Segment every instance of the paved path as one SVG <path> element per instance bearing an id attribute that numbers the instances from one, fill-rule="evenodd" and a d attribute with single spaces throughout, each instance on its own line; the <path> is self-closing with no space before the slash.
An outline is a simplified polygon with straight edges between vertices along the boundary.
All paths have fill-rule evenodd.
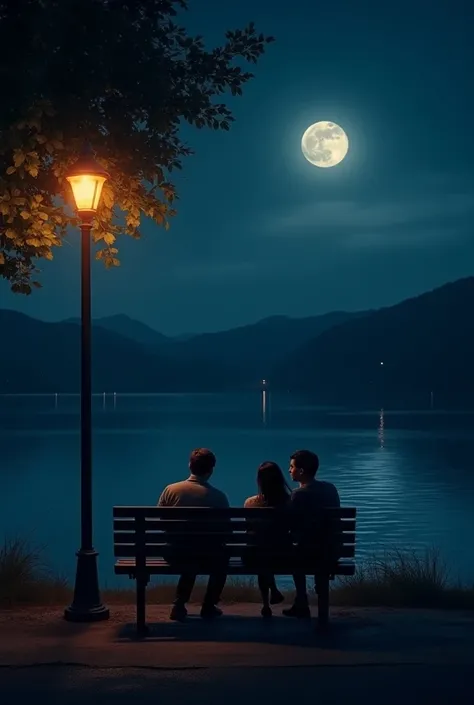
<path id="1" fill-rule="evenodd" d="M 195 703 L 210 705 L 249 705 L 269 703 L 273 705 L 288 705 L 296 700 L 313 705 L 447 705 L 468 705 L 472 700 L 471 668 L 467 666 L 394 666 L 289 667 L 277 669 L 269 668 L 210 668 L 194 670 L 157 671 L 142 669 L 107 669 L 65 666 L 57 667 L 48 666 L 30 667 L 0 672 L 0 698 L 3 705 L 19 705 L 35 703 L 49 705 L 188 705 Z"/>
<path id="2" fill-rule="evenodd" d="M 193 616 L 184 624 L 169 623 L 164 607 L 151 607 L 148 614 L 153 633 L 144 641 L 136 641 L 133 629 L 134 610 L 130 607 L 113 607 L 110 621 L 93 625 L 77 625 L 63 622 L 60 609 L 31 609 L 16 613 L 0 612 L 0 701 L 5 705 L 29 701 L 53 703 L 98 705 L 104 703 L 158 702 L 162 705 L 198 702 L 240 705 L 259 702 L 257 693 L 265 693 L 273 705 L 289 701 L 291 694 L 319 703 L 344 703 L 351 695 L 351 705 L 431 703 L 470 702 L 472 693 L 467 681 L 474 662 L 474 614 L 449 612 L 363 609 L 334 609 L 330 631 L 326 634 L 316 633 L 310 623 L 276 617 L 269 623 L 258 617 L 258 605 L 239 605 L 227 608 L 223 618 L 210 625 Z"/>

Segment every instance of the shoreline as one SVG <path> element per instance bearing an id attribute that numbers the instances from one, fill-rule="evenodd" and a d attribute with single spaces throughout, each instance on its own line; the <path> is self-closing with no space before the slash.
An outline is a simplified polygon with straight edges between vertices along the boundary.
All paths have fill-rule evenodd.
<path id="1" fill-rule="evenodd" d="M 426 585 L 403 590 L 395 585 L 385 590 L 380 586 L 361 583 L 358 586 L 355 580 L 345 585 L 332 586 L 330 590 L 330 609 L 415 610 L 425 609 L 451 613 L 457 611 L 474 612 L 474 587 L 446 587 L 435 592 Z M 75 588 L 60 581 L 39 581 L 28 585 L 28 593 L 18 599 L 5 599 L 0 590 L 0 613 L 53 608 L 61 604 L 64 608 L 72 602 Z M 246 605 L 254 605 L 256 610 L 260 610 L 261 602 L 260 592 L 252 580 L 246 581 L 230 581 L 224 589 L 220 605 L 231 607 Z M 174 600 L 176 581 L 163 584 L 151 584 L 147 589 L 146 603 L 148 607 L 168 608 Z M 136 593 L 134 588 L 105 589 L 101 590 L 101 599 L 106 605 L 117 609 L 136 606 Z M 188 605 L 200 605 L 204 596 L 207 580 L 198 580 Z M 310 607 L 317 607 L 317 597 L 308 580 L 308 595 Z M 287 606 L 292 603 L 295 591 L 282 588 L 284 602 Z"/>
<path id="2" fill-rule="evenodd" d="M 332 608 L 351 606 L 363 608 L 428 608 L 446 610 L 474 610 L 474 584 L 469 585 L 452 582 L 438 551 L 434 549 L 421 555 L 410 551 L 387 551 L 383 556 L 356 563 L 356 572 L 354 576 L 337 577 L 330 585 L 330 604 Z M 0 609 L 12 609 L 33 606 L 70 605 L 73 599 L 74 588 L 72 583 L 58 576 L 44 565 L 43 550 L 20 538 L 3 543 L 0 547 Z M 235 577 L 229 576 L 222 595 L 223 603 L 233 605 L 262 603 L 255 577 Z M 147 588 L 147 605 L 169 605 L 173 602 L 177 578 L 164 581 L 152 579 Z M 136 599 L 136 583 L 130 580 L 121 587 L 101 589 L 102 601 L 117 606 L 134 604 Z M 203 600 L 207 579 L 199 576 L 192 597 L 197 603 Z M 294 590 L 280 584 L 286 602 L 292 601 Z M 317 600 L 308 575 L 308 594 L 311 604 L 316 604 Z"/>
<path id="3" fill-rule="evenodd" d="M 147 610 L 148 638 L 141 640 L 136 639 L 134 606 L 122 605 L 112 609 L 109 620 L 92 624 L 76 624 L 63 620 L 64 607 L 30 608 L 17 611 L 0 610 L 0 666 L 6 668 L 33 666 L 82 666 L 119 669 L 124 668 L 156 669 L 162 671 L 175 669 L 270 668 L 317 666 L 367 665 L 472 664 L 474 657 L 474 645 L 472 638 L 474 615 L 461 612 L 450 613 L 433 610 L 415 610 L 371 608 L 333 608 L 328 631 L 318 632 L 313 621 L 288 619 L 277 614 L 270 620 L 261 618 L 257 604 L 243 603 L 226 607 L 222 618 L 210 622 L 199 618 L 199 605 L 192 605 L 187 620 L 182 623 L 170 622 L 168 607 L 150 605 Z"/>

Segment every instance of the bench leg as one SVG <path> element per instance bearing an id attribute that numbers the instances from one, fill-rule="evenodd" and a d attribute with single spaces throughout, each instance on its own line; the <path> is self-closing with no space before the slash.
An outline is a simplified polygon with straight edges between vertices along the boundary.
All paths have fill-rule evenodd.
<path id="1" fill-rule="evenodd" d="M 329 619 L 329 575 L 318 576 L 317 583 L 318 605 L 318 627 L 323 627 L 327 626 Z"/>
<path id="2" fill-rule="evenodd" d="M 136 605 L 137 627 L 137 635 L 140 637 L 146 636 L 148 632 L 148 629 L 146 625 L 146 588 L 148 580 L 146 577 L 138 577 L 136 581 Z"/>

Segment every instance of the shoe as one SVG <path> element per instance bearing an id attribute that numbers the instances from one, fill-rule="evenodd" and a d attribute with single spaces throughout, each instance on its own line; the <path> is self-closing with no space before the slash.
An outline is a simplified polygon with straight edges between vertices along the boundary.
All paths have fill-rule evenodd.
<path id="1" fill-rule="evenodd" d="M 203 605 L 200 614 L 202 618 L 209 619 L 213 619 L 222 616 L 223 611 L 214 605 Z"/>
<path id="2" fill-rule="evenodd" d="M 311 619 L 311 614 L 310 609 L 308 605 L 294 605 L 290 608 L 282 610 L 282 614 L 287 617 L 292 617 L 300 619 Z"/>
<path id="3" fill-rule="evenodd" d="M 273 613 L 272 612 L 271 608 L 268 606 L 264 606 L 263 608 L 262 606 L 261 613 L 262 617 L 267 618 L 271 618 Z"/>
<path id="4" fill-rule="evenodd" d="M 185 606 L 181 604 L 174 604 L 171 610 L 170 615 L 170 620 L 177 621 L 184 621 L 187 616 L 187 610 Z"/>
<path id="5" fill-rule="evenodd" d="M 284 600 L 284 595 L 278 590 L 271 592 L 270 604 L 273 605 L 281 604 Z"/>

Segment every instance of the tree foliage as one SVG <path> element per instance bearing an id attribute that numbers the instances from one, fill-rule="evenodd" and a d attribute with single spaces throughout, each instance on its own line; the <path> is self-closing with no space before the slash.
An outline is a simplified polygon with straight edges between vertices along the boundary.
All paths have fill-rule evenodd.
<path id="1" fill-rule="evenodd" d="M 241 95 L 243 86 L 254 76 L 241 65 L 256 62 L 272 38 L 257 33 L 253 22 L 242 30 L 227 31 L 223 45 L 209 50 L 200 36 L 192 37 L 178 22 L 179 12 L 188 9 L 184 0 L 0 0 L 0 81 L 3 96 L 0 107 L 0 274 L 11 283 L 12 291 L 30 294 L 32 285 L 40 286 L 34 275 L 39 258 L 53 259 L 54 248 L 60 246 L 68 227 L 76 224 L 64 175 L 87 140 L 111 176 L 104 188 L 101 206 L 94 223 L 93 239 L 101 244 L 95 256 L 108 266 L 119 265 L 117 239 L 122 233 L 139 239 L 141 222 L 145 216 L 167 229 L 177 195 L 168 173 L 181 167 L 182 159 L 193 152 L 179 137 L 183 121 L 196 127 L 228 130 L 233 119 L 230 109 L 220 98 L 223 94 Z"/>

